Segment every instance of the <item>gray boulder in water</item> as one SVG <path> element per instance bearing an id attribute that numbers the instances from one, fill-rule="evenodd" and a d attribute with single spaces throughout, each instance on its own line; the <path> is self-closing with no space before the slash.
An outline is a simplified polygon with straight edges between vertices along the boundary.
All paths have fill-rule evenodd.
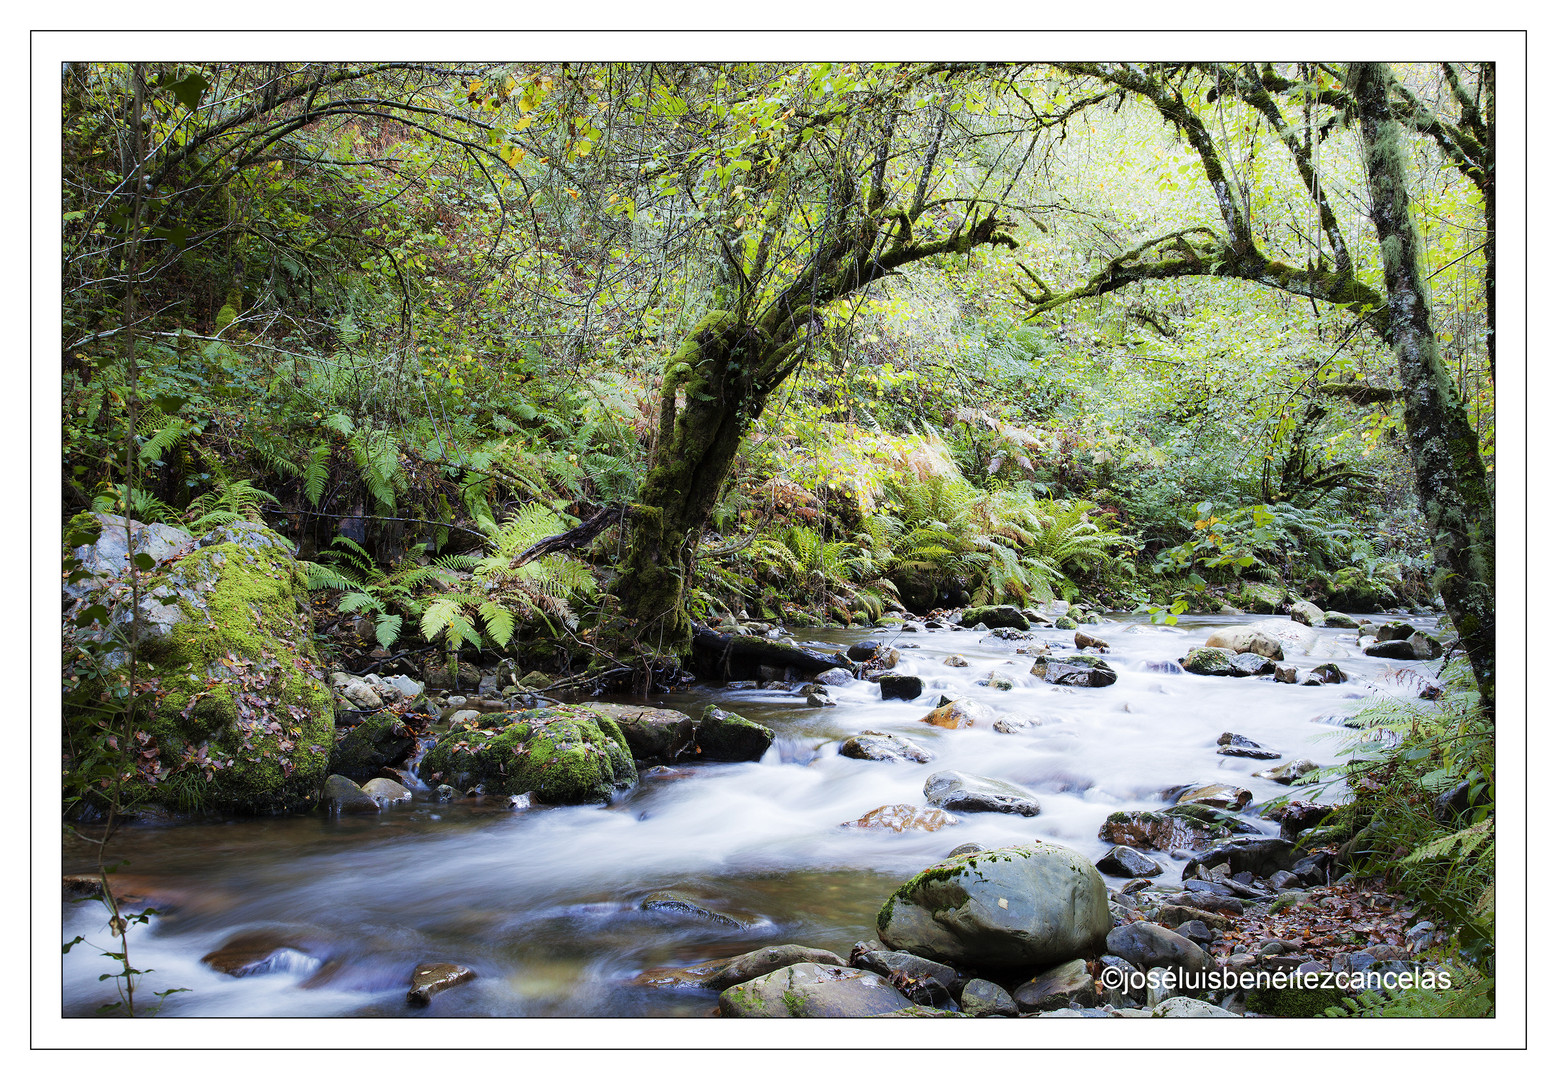
<path id="1" fill-rule="evenodd" d="M 1106 886 L 1095 868 L 1077 852 L 1056 844 L 1039 843 L 988 850 L 940 861 L 899 886 L 877 916 L 878 937 L 888 947 L 954 965 L 964 964 L 989 968 L 1044 967 L 1100 951 L 1112 924 Z"/>

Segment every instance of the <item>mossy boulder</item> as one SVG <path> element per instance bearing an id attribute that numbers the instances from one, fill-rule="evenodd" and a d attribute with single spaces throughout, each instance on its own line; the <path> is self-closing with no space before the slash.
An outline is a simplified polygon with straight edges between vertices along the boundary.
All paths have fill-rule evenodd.
<path id="1" fill-rule="evenodd" d="M 909 879 L 894 892 L 877 916 L 878 938 L 890 948 L 950 964 L 992 968 L 1045 967 L 1100 952 L 1112 923 L 1106 886 L 1096 869 L 1078 853 L 1060 845 L 1040 843 L 981 851 L 943 860 Z"/>
<path id="2" fill-rule="evenodd" d="M 773 730 L 738 715 L 710 705 L 704 709 L 697 727 L 697 741 L 702 761 L 759 761 L 776 738 Z"/>
<path id="3" fill-rule="evenodd" d="M 376 776 L 382 768 L 403 763 L 415 747 L 415 734 L 397 714 L 390 712 L 379 712 L 365 718 L 356 725 L 339 731 L 329 758 L 329 771 L 360 782 Z"/>
<path id="4" fill-rule="evenodd" d="M 1271 615 L 1280 613 L 1287 600 L 1287 595 L 1283 589 L 1274 585 L 1257 582 L 1247 582 L 1234 601 L 1243 610 L 1257 614 Z"/>
<path id="5" fill-rule="evenodd" d="M 1382 577 L 1369 578 L 1359 567 L 1345 567 L 1335 573 L 1323 587 L 1324 600 L 1329 607 L 1350 612 L 1375 612 L 1380 611 L 1398 602 L 1398 597 L 1390 582 Z"/>
<path id="6" fill-rule="evenodd" d="M 492 714 L 454 724 L 424 757 L 417 772 L 428 785 L 446 783 L 462 789 L 481 784 L 488 795 L 505 796 L 531 793 L 538 802 L 550 805 L 570 805 L 608 802 L 615 791 L 635 784 L 638 775 L 625 737 L 613 720 L 587 707 L 566 705 L 516 712 Z"/>
<path id="7" fill-rule="evenodd" d="M 1244 674 L 1233 662 L 1234 656 L 1239 655 L 1228 649 L 1208 646 L 1191 648 L 1179 662 L 1186 672 L 1198 675 L 1231 677 Z"/>
<path id="8" fill-rule="evenodd" d="M 79 604 L 101 603 L 110 611 L 110 622 L 128 631 L 132 623 L 140 645 L 137 676 L 152 688 L 152 710 L 137 726 L 141 734 L 136 773 L 124 793 L 128 800 L 177 809 L 249 814 L 302 811 L 313 804 L 327 774 L 334 733 L 334 707 L 313 644 L 305 578 L 288 541 L 262 525 L 241 520 L 164 551 L 141 577 L 141 607 L 132 619 L 123 568 L 107 569 L 86 583 Z M 104 657 L 110 669 L 127 661 L 122 648 Z"/>

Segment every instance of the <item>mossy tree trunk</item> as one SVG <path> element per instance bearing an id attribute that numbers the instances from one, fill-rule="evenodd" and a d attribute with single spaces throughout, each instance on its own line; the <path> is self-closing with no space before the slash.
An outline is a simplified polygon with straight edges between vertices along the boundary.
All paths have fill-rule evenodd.
<path id="1" fill-rule="evenodd" d="M 1483 700 L 1491 708 L 1494 697 L 1495 626 L 1494 611 L 1494 519 L 1492 495 L 1476 437 L 1439 350 L 1421 270 L 1421 245 L 1411 215 L 1400 127 L 1391 114 L 1388 103 L 1392 75 L 1383 63 L 1352 64 L 1351 79 L 1359 110 L 1371 201 L 1371 215 L 1379 238 L 1388 300 L 1389 338 L 1399 360 L 1405 418 L 1416 475 L 1417 492 L 1433 542 L 1441 595 L 1470 661 Z"/>
<path id="2" fill-rule="evenodd" d="M 665 364 L 654 456 L 631 518 L 628 547 L 617 592 L 622 623 L 618 649 L 645 657 L 683 660 L 691 654 L 692 628 L 685 604 L 696 548 L 738 454 L 742 438 L 762 414 L 771 396 L 804 360 L 806 341 L 821 328 L 825 307 L 917 261 L 991 244 L 1016 247 L 993 199 L 959 198 L 963 211 L 956 224 L 933 226 L 925 210 L 938 208 L 944 221 L 947 200 L 927 202 L 925 192 L 940 140 L 918 146 L 912 169 L 905 168 L 904 138 L 896 129 L 901 83 L 834 117 L 831 139 L 805 143 L 796 139 L 770 163 L 747 174 L 760 188 L 761 225 L 746 244 L 731 230 L 715 236 L 722 258 L 715 310 L 702 320 Z"/>

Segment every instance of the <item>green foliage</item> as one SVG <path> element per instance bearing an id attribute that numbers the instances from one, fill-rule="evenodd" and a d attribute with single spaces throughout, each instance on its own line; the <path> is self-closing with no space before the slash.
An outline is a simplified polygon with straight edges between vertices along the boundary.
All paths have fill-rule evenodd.
<path id="1" fill-rule="evenodd" d="M 1362 728 L 1344 775 L 1355 796 L 1344 812 L 1343 823 L 1358 834 L 1354 861 L 1362 872 L 1379 875 L 1453 930 L 1464 955 L 1490 972 L 1492 963 L 1495 859 L 1495 770 L 1492 720 L 1481 706 L 1461 661 L 1451 666 L 1450 690 L 1434 702 L 1379 695 L 1357 712 L 1354 723 Z M 1464 784 L 1459 812 L 1439 800 Z"/>
<path id="2" fill-rule="evenodd" d="M 424 551 L 420 546 L 389 571 L 382 570 L 368 551 L 348 537 L 336 537 L 334 550 L 323 553 L 324 562 L 303 562 L 310 590 L 330 589 L 343 591 L 337 607 L 344 614 L 366 613 L 372 618 L 375 637 L 381 647 L 389 648 L 399 639 L 405 620 L 422 618 L 427 604 L 420 590 L 429 584 L 448 585 L 454 578 L 449 566 L 418 561 Z"/>
<path id="3" fill-rule="evenodd" d="M 1333 1018 L 1417 1018 L 1422 1019 L 1489 1018 L 1495 1015 L 1495 979 L 1473 967 L 1448 960 L 1438 972 L 1410 987 L 1367 990 L 1325 1010 L 1323 1015 Z"/>
<path id="4" fill-rule="evenodd" d="M 526 559 L 525 552 L 537 542 L 566 528 L 561 518 L 544 506 L 532 503 L 511 513 L 501 525 L 490 524 L 487 530 L 492 549 L 485 557 L 466 559 L 472 572 L 467 579 L 453 583 L 428 603 L 419 620 L 422 636 L 430 642 L 440 640 L 455 653 L 466 644 L 508 646 L 518 623 L 538 620 L 554 630 L 559 626 L 574 630 L 578 624 L 573 604 L 593 597 L 598 589 L 587 565 L 567 555 L 548 555 Z"/>

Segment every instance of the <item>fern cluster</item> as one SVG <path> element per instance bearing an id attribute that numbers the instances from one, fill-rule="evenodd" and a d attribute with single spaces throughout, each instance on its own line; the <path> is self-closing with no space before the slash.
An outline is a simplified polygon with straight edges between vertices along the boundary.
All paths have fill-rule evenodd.
<path id="1" fill-rule="evenodd" d="M 1495 769 L 1492 722 L 1480 705 L 1462 661 L 1449 666 L 1449 692 L 1434 702 L 1377 694 L 1357 714 L 1354 753 L 1345 773 L 1355 799 L 1344 809 L 1344 822 L 1359 833 L 1354 861 L 1361 872 L 1379 875 L 1454 932 L 1464 953 L 1489 971 L 1493 959 L 1495 851 Z"/>

